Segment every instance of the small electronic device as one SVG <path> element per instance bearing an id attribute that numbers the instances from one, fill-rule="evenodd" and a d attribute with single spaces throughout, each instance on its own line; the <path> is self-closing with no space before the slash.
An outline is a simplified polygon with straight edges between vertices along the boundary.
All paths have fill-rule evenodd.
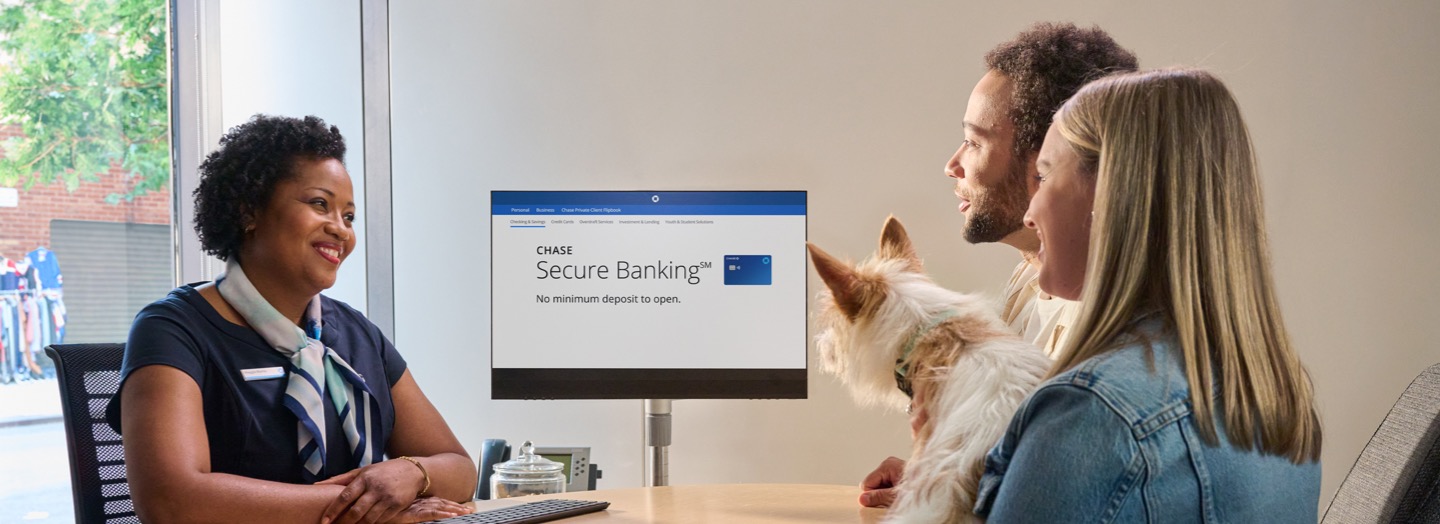
<path id="1" fill-rule="evenodd" d="M 499 509 L 474 513 L 435 521 L 440 523 L 461 524 L 528 524 L 545 522 L 571 516 L 604 510 L 609 506 L 609 502 L 560 499 L 551 499 L 512 506 Z"/>
<path id="2" fill-rule="evenodd" d="M 510 460 L 511 449 L 504 439 L 486 439 L 482 445 L 478 467 L 479 474 L 475 498 L 479 500 L 488 500 L 492 498 L 489 485 L 489 480 L 495 464 Z"/>
<path id="3" fill-rule="evenodd" d="M 534 453 L 547 459 L 564 465 L 563 472 L 567 479 L 566 491 L 571 492 L 595 490 L 595 482 L 600 476 L 600 471 L 590 463 L 590 447 L 535 447 Z"/>
<path id="4" fill-rule="evenodd" d="M 544 447 L 536 446 L 533 453 L 546 459 L 565 465 L 562 471 L 567 480 L 566 492 L 587 491 L 596 490 L 597 480 L 603 477 L 603 472 L 594 464 L 590 462 L 590 447 Z M 489 488 L 489 479 L 495 464 L 511 460 L 511 448 L 504 439 L 486 439 L 481 448 L 479 466 L 479 476 L 475 498 L 479 500 L 488 500 L 492 498 Z"/>

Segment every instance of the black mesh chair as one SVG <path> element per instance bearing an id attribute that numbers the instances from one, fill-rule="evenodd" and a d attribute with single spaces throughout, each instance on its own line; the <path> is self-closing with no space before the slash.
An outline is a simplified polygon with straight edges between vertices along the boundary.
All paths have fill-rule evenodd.
<path id="1" fill-rule="evenodd" d="M 76 521 L 86 523 L 138 523 L 129 492 L 121 438 L 105 421 L 106 407 L 119 386 L 124 344 L 73 344 L 48 346 L 45 351 L 54 362 L 61 392 Z"/>

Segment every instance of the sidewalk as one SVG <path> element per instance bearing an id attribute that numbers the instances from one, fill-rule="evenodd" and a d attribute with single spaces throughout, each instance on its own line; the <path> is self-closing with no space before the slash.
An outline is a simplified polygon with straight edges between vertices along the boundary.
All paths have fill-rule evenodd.
<path id="1" fill-rule="evenodd" d="M 0 428 L 59 421 L 63 418 L 58 381 L 53 379 L 27 381 L 10 384 L 0 385 Z"/>

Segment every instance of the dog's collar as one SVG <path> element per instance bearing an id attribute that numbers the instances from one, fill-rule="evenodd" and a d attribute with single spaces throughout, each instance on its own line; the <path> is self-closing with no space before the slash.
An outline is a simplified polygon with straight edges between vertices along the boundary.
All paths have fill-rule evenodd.
<path id="1" fill-rule="evenodd" d="M 960 313 L 953 309 L 947 309 L 930 318 L 925 324 L 919 327 L 910 335 L 896 360 L 894 371 L 897 387 L 909 397 L 913 399 L 914 394 L 909 375 L 909 358 L 915 347 L 922 337 L 945 321 L 956 316 Z"/>

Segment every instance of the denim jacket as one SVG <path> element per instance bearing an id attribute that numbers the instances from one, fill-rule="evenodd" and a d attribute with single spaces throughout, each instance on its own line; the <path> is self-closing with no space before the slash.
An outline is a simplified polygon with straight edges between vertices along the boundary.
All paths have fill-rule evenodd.
<path id="1" fill-rule="evenodd" d="M 1088 360 L 1042 384 L 1018 409 L 1001 441 L 987 455 L 975 510 L 991 524 L 1018 522 L 1153 522 L 1158 523 L 1221 522 L 1316 523 L 1321 475 L 1320 463 L 1293 464 L 1287 458 L 1234 448 L 1225 437 L 1223 421 L 1216 419 L 1219 446 L 1205 445 L 1194 422 L 1183 363 L 1173 337 L 1159 333 L 1158 322 L 1151 321 L 1142 330 L 1154 334 L 1150 342 L 1137 342 Z"/>

